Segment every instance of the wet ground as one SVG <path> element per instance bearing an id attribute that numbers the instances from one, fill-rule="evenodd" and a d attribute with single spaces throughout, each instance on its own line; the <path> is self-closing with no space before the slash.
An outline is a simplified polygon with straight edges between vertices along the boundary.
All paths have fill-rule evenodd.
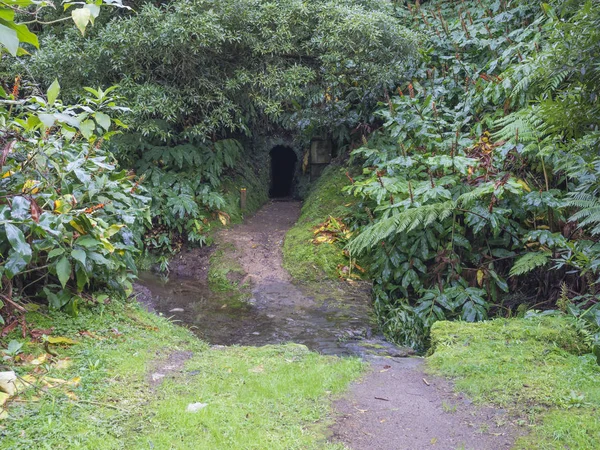
<path id="1" fill-rule="evenodd" d="M 247 275 L 239 282 L 249 284 L 247 300 L 239 300 L 237 295 L 210 291 L 205 268 L 208 264 L 209 253 L 190 252 L 181 256 L 175 263 L 174 272 L 168 279 L 149 272 L 140 274 L 140 282 L 146 301 L 157 311 L 190 327 L 198 336 L 214 345 L 249 345 L 256 346 L 289 342 L 299 343 L 324 354 L 369 356 L 377 353 L 392 356 L 406 356 L 409 350 L 396 347 L 386 342 L 374 332 L 370 301 L 370 286 L 366 283 L 349 284 L 335 281 L 325 281 L 307 286 L 293 282 L 282 266 L 281 246 L 286 232 L 298 219 L 301 204 L 292 201 L 270 203 L 245 223 L 219 233 L 216 244 L 233 252 Z"/>
<path id="2" fill-rule="evenodd" d="M 239 262 L 245 273 L 236 281 L 249 286 L 245 301 L 233 293 L 214 293 L 208 288 L 207 273 L 211 250 L 206 248 L 184 251 L 171 264 L 172 273 L 168 280 L 152 273 L 141 274 L 138 290 L 140 300 L 149 307 L 191 328 L 198 336 L 214 345 L 233 345 L 256 346 L 289 342 L 299 343 L 324 354 L 360 356 L 370 362 L 371 370 L 352 387 L 348 395 L 334 404 L 338 419 L 330 431 L 332 440 L 355 450 L 421 449 L 432 448 L 439 450 L 469 449 L 486 450 L 509 449 L 521 431 L 514 427 L 504 411 L 485 407 L 475 407 L 446 380 L 428 375 L 424 370 L 424 358 L 406 356 L 413 354 L 410 350 L 389 344 L 376 334 L 371 314 L 369 285 L 330 281 L 305 285 L 294 282 L 283 268 L 281 248 L 286 231 L 298 220 L 300 204 L 296 202 L 271 202 L 243 224 L 221 231 L 216 238 L 218 248 L 233 253 L 228 256 Z M 177 355 L 167 362 L 168 367 L 179 365 L 181 357 Z"/>

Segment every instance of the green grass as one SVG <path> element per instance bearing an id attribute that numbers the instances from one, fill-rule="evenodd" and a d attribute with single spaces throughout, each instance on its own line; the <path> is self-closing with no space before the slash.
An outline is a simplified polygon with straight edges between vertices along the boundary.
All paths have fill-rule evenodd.
<path id="1" fill-rule="evenodd" d="M 227 243 L 219 245 L 219 248 L 211 255 L 208 273 L 208 281 L 210 289 L 215 292 L 241 292 L 244 287 L 239 283 L 245 274 L 244 270 L 236 258 L 236 248 L 231 244 Z"/>
<path id="2" fill-rule="evenodd" d="M 600 448 L 600 368 L 577 332 L 574 320 L 566 317 L 544 317 L 527 319 L 500 319 L 474 324 L 455 322 L 437 322 L 431 330 L 433 354 L 428 358 L 428 366 L 432 372 L 455 378 L 456 389 L 470 395 L 475 401 L 494 404 L 508 409 L 525 424 L 531 426 L 528 435 L 517 442 L 516 449 L 589 449 Z"/>
<path id="3" fill-rule="evenodd" d="M 329 216 L 340 217 L 346 215 L 350 208 L 343 205 L 353 203 L 353 198 L 342 193 L 342 188 L 350 184 L 345 174 L 347 169 L 336 165 L 327 167 L 317 182 L 313 186 L 304 202 L 299 220 L 287 233 L 283 248 L 284 266 L 295 279 L 306 281 L 318 281 L 324 278 L 333 279 L 338 279 L 337 265 L 341 264 L 348 265 L 348 259 L 343 255 L 341 247 L 335 243 L 324 243 L 316 246 L 311 242 L 314 237 L 313 229 L 328 219 Z"/>
<path id="4" fill-rule="evenodd" d="M 60 358 L 71 357 L 72 365 L 64 370 L 50 367 L 50 372 L 44 376 L 68 380 L 81 376 L 79 386 L 57 387 L 45 392 L 32 388 L 8 404 L 8 418 L 0 422 L 0 448 L 8 449 L 265 449 L 339 448 L 325 442 L 324 428 L 328 422 L 330 397 L 341 391 L 362 372 L 363 365 L 359 360 L 326 357 L 313 353 L 298 345 L 270 346 L 259 348 L 234 347 L 212 350 L 187 330 L 142 310 L 136 305 L 115 303 L 102 309 L 96 308 L 83 311 L 76 319 L 55 313 L 48 315 L 28 314 L 31 327 L 55 327 L 53 334 L 75 338 L 79 344 L 59 349 Z M 155 366 L 175 351 L 194 352 L 181 371 L 171 372 L 159 386 L 150 386 L 150 376 Z M 24 349 L 25 354 L 44 353 L 42 344 L 29 342 Z M 187 405 L 195 402 L 207 403 L 207 407 L 196 413 L 185 412 Z M 31 371 L 31 366 L 16 366 L 21 376 Z M 92 333 L 92 337 L 79 335 L 80 330 Z M 4 341 L 20 338 L 14 333 Z"/>

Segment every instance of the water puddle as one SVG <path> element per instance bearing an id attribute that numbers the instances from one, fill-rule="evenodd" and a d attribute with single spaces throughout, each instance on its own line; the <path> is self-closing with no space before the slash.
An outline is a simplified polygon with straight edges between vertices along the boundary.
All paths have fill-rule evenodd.
<path id="1" fill-rule="evenodd" d="M 372 354 L 384 354 L 388 356 L 406 356 L 406 350 L 395 347 L 377 337 L 372 336 L 373 323 L 368 292 L 363 288 L 354 292 L 339 288 L 335 283 L 319 285 L 318 290 L 300 287 L 286 281 L 276 281 L 261 283 L 252 290 L 252 297 L 246 301 L 237 300 L 229 293 L 212 292 L 207 285 L 198 280 L 180 277 L 172 277 L 167 280 L 152 273 L 140 273 L 139 283 L 144 287 L 145 296 L 154 310 L 188 327 L 202 339 L 214 345 L 233 345 L 258 346 L 291 342 L 302 344 L 323 354 L 364 356 Z"/>

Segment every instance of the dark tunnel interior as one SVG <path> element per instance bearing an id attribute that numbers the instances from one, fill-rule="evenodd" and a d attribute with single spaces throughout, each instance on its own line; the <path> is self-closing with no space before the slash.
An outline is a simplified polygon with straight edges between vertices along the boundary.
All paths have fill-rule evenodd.
<path id="1" fill-rule="evenodd" d="M 290 147 L 282 146 L 276 146 L 270 151 L 271 171 L 271 183 L 269 193 L 270 198 L 279 198 L 292 196 L 292 183 L 294 176 L 295 167 L 297 160 L 296 154 Z"/>

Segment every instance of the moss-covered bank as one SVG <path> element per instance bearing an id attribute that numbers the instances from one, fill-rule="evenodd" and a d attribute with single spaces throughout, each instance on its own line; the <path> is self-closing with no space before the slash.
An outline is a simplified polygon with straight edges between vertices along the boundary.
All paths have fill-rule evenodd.
<path id="1" fill-rule="evenodd" d="M 431 333 L 433 354 L 428 358 L 428 366 L 435 373 L 452 377 L 455 381 L 457 390 L 467 393 L 477 402 L 487 402 L 509 409 L 520 423 L 527 427 L 528 435 L 520 439 L 515 446 L 519 449 L 600 449 L 600 369 L 577 329 L 576 322 L 572 319 L 560 316 L 523 319 L 500 319 L 474 324 L 459 322 L 438 322 L 432 328 Z"/>
<path id="2" fill-rule="evenodd" d="M 236 347 L 212 349 L 185 329 L 144 311 L 135 303 L 115 302 L 109 305 L 85 309 L 76 319 L 57 313 L 29 313 L 26 318 L 31 329 L 53 328 L 51 336 L 67 337 L 77 342 L 73 345 L 52 347 L 59 356 L 49 357 L 41 342 L 24 339 L 16 331 L 4 338 L 3 347 L 11 340 L 24 342 L 19 362 L 7 361 L 22 376 L 30 376 L 31 387 L 5 403 L 8 417 L 0 422 L 0 448 L 5 449 L 231 449 L 235 448 L 274 449 L 338 448 L 325 442 L 323 434 L 329 411 L 329 397 L 345 388 L 363 369 L 359 360 L 319 356 L 298 345 L 270 346 L 259 348 Z M 185 411 L 192 403 L 202 403 L 198 412 Z M 47 359 L 36 366 L 33 356 Z"/>
<path id="3" fill-rule="evenodd" d="M 343 193 L 342 189 L 351 183 L 345 174 L 348 169 L 332 163 L 323 173 L 311 188 L 304 202 L 299 220 L 290 230 L 286 236 L 283 248 L 284 266 L 295 279 L 306 281 L 317 281 L 325 278 L 338 279 L 338 265 L 348 265 L 348 260 L 343 254 L 341 247 L 335 243 L 326 242 L 316 245 L 312 243 L 315 228 L 324 222 L 331 216 L 337 218 L 347 216 L 351 211 L 353 199 Z"/>

